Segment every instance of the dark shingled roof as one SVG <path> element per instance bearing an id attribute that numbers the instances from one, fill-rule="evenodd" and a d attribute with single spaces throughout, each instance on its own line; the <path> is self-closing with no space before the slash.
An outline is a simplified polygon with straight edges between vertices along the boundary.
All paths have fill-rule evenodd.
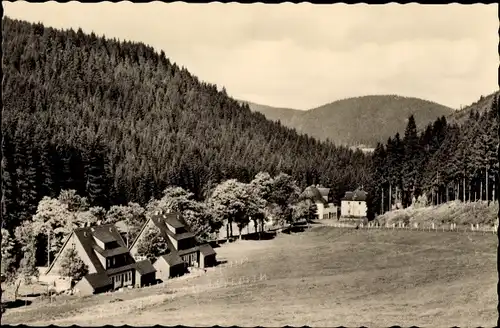
<path id="1" fill-rule="evenodd" d="M 320 191 L 314 186 L 308 186 L 300 196 L 299 199 L 302 200 L 309 199 L 314 202 L 317 203 L 321 203 L 326 204 L 328 203 L 323 197 Z"/>
<path id="2" fill-rule="evenodd" d="M 112 236 L 107 230 L 103 229 L 95 229 L 95 227 L 92 227 L 91 230 L 94 229 L 94 230 L 92 233 L 95 238 L 103 242 L 104 244 L 115 241 L 115 237 Z"/>
<path id="3" fill-rule="evenodd" d="M 190 239 L 195 237 L 195 235 L 191 232 L 183 232 L 185 233 L 177 234 L 171 234 L 171 236 L 175 239 L 179 241 L 179 240 Z"/>
<path id="4" fill-rule="evenodd" d="M 155 269 L 150 261 L 146 259 L 135 263 L 136 268 L 137 272 L 141 275 L 143 275 L 151 273 L 156 272 L 156 269 Z"/>
<path id="5" fill-rule="evenodd" d="M 156 227 L 160 230 L 162 237 L 166 240 L 168 247 L 171 251 L 175 251 L 176 249 L 168 237 L 169 236 L 177 240 L 182 240 L 195 238 L 195 235 L 187 229 L 186 225 L 183 224 L 183 220 L 179 213 L 168 213 L 156 215 L 151 218 Z M 167 227 L 167 223 L 173 226 L 176 230 L 178 229 L 182 231 L 182 233 L 173 234 Z"/>
<path id="6" fill-rule="evenodd" d="M 128 253 L 128 249 L 125 247 L 121 246 L 114 248 L 104 250 L 97 245 L 93 245 L 93 248 L 100 254 L 104 257 L 110 257 L 114 256 Z"/>
<path id="7" fill-rule="evenodd" d="M 133 262 L 126 265 L 106 270 L 106 274 L 111 275 L 129 270 L 134 269 L 136 268 L 136 264 L 137 263 Z"/>
<path id="8" fill-rule="evenodd" d="M 160 259 L 163 259 L 170 267 L 178 265 L 184 265 L 184 263 L 180 257 L 177 253 L 178 252 L 171 252 L 171 253 L 160 256 Z"/>
<path id="9" fill-rule="evenodd" d="M 101 273 L 96 273 L 88 274 L 83 278 L 81 279 L 86 279 L 92 287 L 92 288 L 96 289 L 112 285 L 112 281 L 111 280 L 104 272 L 99 272 Z"/>
<path id="10" fill-rule="evenodd" d="M 176 229 L 185 228 L 185 224 L 182 222 L 180 221 L 182 220 L 180 214 L 178 213 L 167 213 L 162 215 L 164 215 L 164 221 Z"/>
<path id="11" fill-rule="evenodd" d="M 204 244 L 199 247 L 201 253 L 205 256 L 213 255 L 216 254 L 216 253 L 212 247 L 208 244 Z"/>
<path id="12" fill-rule="evenodd" d="M 103 225 L 92 227 L 78 228 L 73 231 L 81 243 L 85 252 L 88 256 L 93 265 L 96 269 L 97 272 L 101 272 L 106 271 L 99 260 L 95 251 L 96 247 L 98 248 L 93 236 L 96 233 L 103 235 L 102 232 L 106 232 L 109 236 L 113 237 L 113 241 L 117 242 L 119 246 L 127 248 L 118 230 L 112 224 Z"/>
<path id="13" fill-rule="evenodd" d="M 346 201 L 366 201 L 367 197 L 367 193 L 363 190 L 362 189 L 358 189 L 353 192 L 346 192 L 344 198 L 341 200 Z"/>

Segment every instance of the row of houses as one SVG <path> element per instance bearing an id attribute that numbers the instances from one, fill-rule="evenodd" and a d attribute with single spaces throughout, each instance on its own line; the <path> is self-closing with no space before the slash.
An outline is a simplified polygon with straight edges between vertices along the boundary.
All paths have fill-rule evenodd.
<path id="1" fill-rule="evenodd" d="M 306 187 L 299 199 L 309 199 L 315 203 L 317 208 L 317 213 L 318 219 L 335 219 L 339 220 L 344 219 L 364 219 L 367 215 L 367 206 L 366 202 L 367 198 L 367 193 L 361 188 L 356 189 L 354 192 L 349 191 L 345 193 L 345 195 L 340 202 L 340 206 L 336 205 L 330 195 L 330 188 L 325 188 L 319 185 Z"/>
<path id="2" fill-rule="evenodd" d="M 82 295 L 93 294 L 110 291 L 125 287 L 141 287 L 153 284 L 160 280 L 164 281 L 170 278 L 184 274 L 189 267 L 205 268 L 216 264 L 216 253 L 210 245 L 197 243 L 194 234 L 189 231 L 179 213 L 167 213 L 157 212 L 154 216 L 147 220 L 135 240 L 128 247 L 118 228 L 112 224 L 99 225 L 91 227 L 77 228 L 68 236 L 56 257 L 45 273 L 48 276 L 56 277 L 61 276 L 60 271 L 63 255 L 69 248 L 73 248 L 83 262 L 87 265 L 88 273 L 73 288 Z M 168 247 L 167 251 L 152 262 L 140 256 L 138 250 L 139 243 L 147 237 L 146 232 L 151 229 L 162 236 L 167 243 Z"/>

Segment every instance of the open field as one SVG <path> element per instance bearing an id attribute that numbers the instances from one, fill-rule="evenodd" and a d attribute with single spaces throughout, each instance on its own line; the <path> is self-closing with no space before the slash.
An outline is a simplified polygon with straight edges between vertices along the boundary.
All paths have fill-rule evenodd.
<path id="1" fill-rule="evenodd" d="M 239 241 L 216 249 L 219 259 L 229 261 L 201 275 L 174 279 L 165 285 L 89 297 L 81 299 L 67 296 L 52 303 L 36 302 L 26 307 L 8 310 L 2 319 L 4 324 L 55 325 L 123 325 L 201 325 L 280 326 L 284 325 L 335 326 L 370 326 L 411 325 L 440 327 L 447 326 L 495 326 L 497 317 L 496 272 L 497 235 L 397 230 L 340 229 L 319 226 L 303 233 L 288 235 L 282 234 L 270 241 Z"/>

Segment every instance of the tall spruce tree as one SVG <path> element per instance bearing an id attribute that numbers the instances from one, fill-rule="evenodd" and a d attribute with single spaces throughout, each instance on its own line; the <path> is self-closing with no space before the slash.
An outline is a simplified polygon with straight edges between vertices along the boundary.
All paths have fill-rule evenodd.
<path id="1" fill-rule="evenodd" d="M 407 126 L 405 130 L 403 141 L 404 147 L 404 159 L 402 167 L 403 193 L 403 206 L 407 207 L 411 204 L 413 197 L 416 197 L 419 189 L 419 179 L 420 145 L 415 120 L 413 115 L 410 115 Z"/>
<path id="2" fill-rule="evenodd" d="M 106 166 L 105 149 L 101 142 L 98 139 L 91 143 L 89 153 L 86 162 L 86 192 L 91 206 L 100 206 L 106 208 L 109 206 L 107 197 L 109 189 L 108 183 Z"/>
<path id="3" fill-rule="evenodd" d="M 17 196 L 16 170 L 13 158 L 15 151 L 14 146 L 10 137 L 7 133 L 2 133 L 2 145 L 1 174 L 2 178 L 1 185 L 2 189 L 1 200 L 2 227 L 12 232 L 16 225 L 18 225 L 17 218 L 18 209 Z"/>

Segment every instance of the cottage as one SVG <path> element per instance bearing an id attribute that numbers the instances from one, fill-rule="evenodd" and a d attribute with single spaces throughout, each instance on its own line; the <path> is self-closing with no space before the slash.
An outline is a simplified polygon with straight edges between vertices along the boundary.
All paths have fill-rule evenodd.
<path id="1" fill-rule="evenodd" d="M 59 275 L 63 255 L 69 248 L 73 248 L 81 259 L 87 266 L 88 270 L 88 274 L 79 281 L 75 287 L 81 294 L 93 294 L 112 290 L 128 286 L 133 286 L 140 287 L 155 281 L 154 277 L 155 273 L 151 271 L 152 267 L 151 262 L 143 263 L 137 263 L 130 254 L 117 228 L 111 224 L 92 227 L 77 228 L 69 235 L 55 259 L 46 271 L 46 275 Z"/>
<path id="2" fill-rule="evenodd" d="M 175 251 L 161 256 L 155 261 L 153 265 L 157 272 L 157 278 L 164 281 L 170 278 L 180 276 L 184 274 L 186 270 L 186 264 Z"/>
<path id="3" fill-rule="evenodd" d="M 365 218 L 367 215 L 367 203 L 366 205 L 367 193 L 363 189 L 358 188 L 353 192 L 346 192 L 344 197 L 341 201 L 341 218 Z"/>
<path id="4" fill-rule="evenodd" d="M 319 186 L 308 186 L 304 191 L 299 198 L 301 200 L 305 199 L 309 199 L 314 202 L 317 208 L 317 213 L 318 219 L 330 219 L 339 217 L 337 216 L 338 209 L 330 198 L 329 196 L 330 188 L 326 188 Z"/>
<path id="5" fill-rule="evenodd" d="M 145 223 L 138 235 L 130 247 L 130 252 L 135 259 L 142 259 L 138 252 L 138 243 L 146 237 L 146 232 L 150 229 L 157 231 L 164 239 L 167 243 L 169 253 L 173 253 L 180 257 L 187 266 L 191 266 L 204 268 L 207 264 L 204 258 L 200 259 L 200 247 L 203 247 L 205 253 L 210 253 L 211 246 L 207 244 L 205 245 L 199 245 L 196 240 L 194 234 L 187 229 L 185 224 L 182 219 L 180 213 L 165 213 L 157 212 Z M 215 253 L 212 248 L 213 254 L 207 255 L 215 258 Z M 214 263 L 209 258 L 208 263 Z"/>

